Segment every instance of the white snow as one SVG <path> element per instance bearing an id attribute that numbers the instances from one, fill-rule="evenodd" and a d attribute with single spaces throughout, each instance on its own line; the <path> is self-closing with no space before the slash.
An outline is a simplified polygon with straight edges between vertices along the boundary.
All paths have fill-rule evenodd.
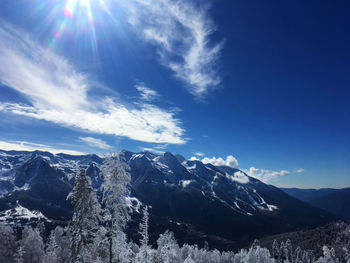
<path id="1" fill-rule="evenodd" d="M 182 165 L 188 170 L 196 169 L 196 163 L 195 163 L 191 166 L 189 166 L 187 161 L 184 161 L 183 163 L 182 161 Z"/>
<path id="2" fill-rule="evenodd" d="M 141 201 L 140 201 L 135 197 L 127 197 L 125 198 L 127 206 L 132 209 L 139 213 L 141 212 L 139 210 L 142 204 Z"/>
<path id="3" fill-rule="evenodd" d="M 180 183 L 181 183 L 183 188 L 185 188 L 193 181 L 191 180 L 181 180 Z"/>
<path id="4" fill-rule="evenodd" d="M 269 211 L 273 211 L 278 209 L 278 207 L 274 205 L 267 204 L 268 209 Z"/>
<path id="5" fill-rule="evenodd" d="M 144 156 L 144 153 L 140 153 L 138 154 L 133 154 L 131 158 L 131 160 L 133 160 L 137 158 L 140 158 Z"/>
<path id="6" fill-rule="evenodd" d="M 19 220 L 24 219 L 28 220 L 35 219 L 43 219 L 49 222 L 51 221 L 48 219 L 39 211 L 34 210 L 32 211 L 24 207 L 19 204 L 17 204 L 17 206 L 13 209 L 6 210 L 5 212 L 1 213 L 0 217 L 0 221 L 6 221 L 12 219 Z"/>
<path id="7" fill-rule="evenodd" d="M 25 184 L 21 187 L 15 187 L 14 190 L 17 191 L 24 190 L 25 191 L 30 189 L 28 188 L 30 188 L 28 183 Z"/>

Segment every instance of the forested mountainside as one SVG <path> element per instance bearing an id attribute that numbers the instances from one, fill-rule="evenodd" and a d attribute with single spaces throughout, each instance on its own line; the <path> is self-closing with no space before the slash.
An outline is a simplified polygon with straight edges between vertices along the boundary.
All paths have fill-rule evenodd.
<path id="1" fill-rule="evenodd" d="M 237 249 L 257 238 L 268 235 L 316 227 L 336 219 L 336 217 L 289 196 L 279 189 L 249 176 L 240 170 L 229 167 L 218 167 L 198 161 L 189 161 L 182 157 L 167 153 L 159 156 L 149 152 L 135 153 L 123 150 L 120 155 L 124 163 L 128 165 L 131 176 L 130 190 L 131 196 L 127 197 L 129 206 L 134 212 L 129 231 L 131 236 L 135 236 L 135 227 L 140 219 L 140 209 L 147 204 L 150 208 L 149 213 L 153 223 L 150 228 L 151 243 L 155 243 L 158 235 L 168 229 L 174 232 L 180 244 L 186 243 L 203 245 L 206 241 L 210 247 L 224 250 L 229 249 Z M 0 151 L 1 180 L 1 196 L 0 200 L 1 220 L 6 222 L 27 220 L 28 212 L 21 216 L 22 207 L 45 218 L 53 223 L 70 221 L 73 206 L 67 198 L 74 184 L 74 175 L 83 167 L 91 181 L 93 189 L 100 195 L 104 179 L 100 169 L 104 159 L 96 155 L 74 156 L 63 154 L 54 155 L 47 152 L 12 152 Z"/>
<path id="2" fill-rule="evenodd" d="M 341 217 L 348 219 L 350 219 L 350 211 L 349 207 L 350 201 L 350 188 L 334 189 L 330 188 L 318 189 L 309 189 L 287 188 L 280 188 L 285 192 L 290 195 L 296 198 L 306 202 L 315 207 L 317 207 Z"/>
<path id="3" fill-rule="evenodd" d="M 27 225 L 19 234 L 13 227 L 0 224 L 0 263 L 30 263 L 34 262 L 39 263 L 69 263 L 73 262 L 98 263 L 116 262 L 131 263 L 161 263 L 165 262 L 174 263 L 267 263 L 350 263 L 350 243 L 345 244 L 337 253 L 333 248 L 326 246 L 322 246 L 322 242 L 318 242 L 317 251 L 322 251 L 321 255 L 317 256 L 312 250 L 308 249 L 305 250 L 300 248 L 297 243 L 293 243 L 289 240 L 279 242 L 275 240 L 267 249 L 256 240 L 248 249 L 242 249 L 236 252 L 230 251 L 221 252 L 217 250 L 211 250 L 206 247 L 201 248 L 196 245 L 191 245 L 185 244 L 180 246 L 176 240 L 172 232 L 165 232 L 159 236 L 156 246 L 152 247 L 146 244 L 148 236 L 144 235 L 147 224 L 145 218 L 140 226 L 140 240 L 136 243 L 125 243 L 122 238 L 117 245 L 122 245 L 121 249 L 115 249 L 118 260 L 110 261 L 108 255 L 108 244 L 101 243 L 101 239 L 95 240 L 90 240 L 91 244 L 88 250 L 81 251 L 81 257 L 76 260 L 72 258 L 72 236 L 69 228 L 56 227 L 48 237 L 42 234 L 40 226 L 35 228 Z"/>
<path id="4" fill-rule="evenodd" d="M 0 262 L 51 263 L 67 263 L 138 262 L 142 263 L 171 262 L 214 262 L 248 262 L 252 263 L 259 262 L 283 263 L 287 262 L 296 263 L 331 263 L 344 262 L 348 263 L 350 259 L 349 226 L 345 224 L 339 224 L 338 236 L 343 238 L 343 254 L 337 256 L 334 249 L 322 245 L 323 253 L 319 258 L 310 250 L 303 250 L 299 247 L 294 248 L 290 240 L 283 242 L 274 241 L 271 250 L 261 247 L 258 241 L 254 241 L 249 249 L 237 252 L 229 251 L 210 250 L 206 243 L 201 249 L 198 245 L 179 245 L 173 233 L 167 230 L 159 236 L 156 243 L 152 246 L 149 239 L 150 227 L 153 223 L 149 216 L 149 210 L 153 206 L 138 203 L 136 209 L 130 203 L 130 184 L 131 180 L 130 169 L 126 161 L 126 157 L 123 153 L 119 155 L 112 155 L 105 159 L 101 167 L 102 182 L 100 186 L 100 192 L 93 189 L 91 177 L 87 176 L 86 169 L 80 169 L 74 177 L 73 187 L 67 197 L 73 207 L 73 214 L 69 224 L 64 227 L 58 226 L 53 229 L 49 230 L 50 220 L 38 212 L 34 213 L 23 207 L 18 202 L 13 210 L 14 214 L 5 212 L 5 217 L 10 217 L 16 214 L 27 220 L 28 224 L 24 225 L 22 221 L 13 221 L 5 219 L 0 225 Z M 132 241 L 126 232 L 127 226 L 135 210 L 143 217 L 138 226 L 138 238 Z M 320 247 L 323 240 L 319 240 Z M 33 217 L 35 221 L 29 221 Z"/>
<path id="5" fill-rule="evenodd" d="M 312 250 L 314 254 L 317 258 L 323 254 L 323 249 L 322 249 L 324 245 L 334 248 L 335 252 L 337 256 L 341 256 L 344 252 L 344 247 L 350 244 L 350 229 L 349 222 L 337 221 L 339 222 L 333 222 L 321 227 L 314 228 L 314 229 L 291 232 L 265 237 L 260 240 L 261 245 L 270 249 L 272 248 L 273 242 L 275 239 L 280 243 L 290 240 L 294 248 L 299 247 L 304 250 Z"/>

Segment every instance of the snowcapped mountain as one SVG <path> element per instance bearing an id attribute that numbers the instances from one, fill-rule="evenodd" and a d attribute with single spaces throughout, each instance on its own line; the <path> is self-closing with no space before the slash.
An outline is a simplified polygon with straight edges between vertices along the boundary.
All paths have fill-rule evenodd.
<path id="1" fill-rule="evenodd" d="M 51 222 L 51 220 L 45 217 L 41 212 L 36 210 L 32 211 L 24 207 L 19 204 L 18 204 L 13 208 L 9 209 L 0 213 L 0 222 L 4 223 L 13 224 L 30 222 L 39 220 L 43 220 L 47 222 Z"/>
<path id="2" fill-rule="evenodd" d="M 149 152 L 135 153 L 123 150 L 121 154 L 130 167 L 131 177 L 131 196 L 128 200 L 136 215 L 143 203 L 151 206 L 151 232 L 155 237 L 166 229 L 174 231 L 180 242 L 199 243 L 206 241 L 211 245 L 220 248 L 228 248 L 239 247 L 257 237 L 321 225 L 334 219 L 331 215 L 310 206 L 286 194 L 276 187 L 265 184 L 258 180 L 249 176 L 240 170 L 225 166 L 215 166 L 197 161 L 190 161 L 181 156 L 168 153 L 157 155 Z M 97 192 L 103 180 L 100 174 L 99 166 L 103 163 L 103 159 L 96 155 L 75 156 L 36 151 L 32 152 L 0 151 L 0 210 L 8 221 L 13 210 L 20 205 L 30 211 L 37 211 L 50 220 L 66 220 L 70 217 L 72 208 L 66 197 L 72 188 L 74 174 L 81 168 L 85 168 Z"/>

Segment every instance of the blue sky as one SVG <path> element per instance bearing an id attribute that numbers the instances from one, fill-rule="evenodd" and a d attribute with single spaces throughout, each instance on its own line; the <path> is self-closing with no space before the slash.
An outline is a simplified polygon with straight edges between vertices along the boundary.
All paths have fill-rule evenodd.
<path id="1" fill-rule="evenodd" d="M 350 4 L 346 1 L 331 2 L 327 1 L 234 1 L 220 0 L 176 1 L 172 0 L 156 1 L 132 0 L 128 1 L 96 0 L 20 0 L 14 1 L 2 0 L 0 11 L 0 149 L 44 149 L 56 152 L 104 154 L 113 150 L 128 149 L 134 151 L 148 150 L 158 152 L 169 151 L 216 164 L 225 164 L 238 167 L 265 182 L 282 186 L 315 187 L 350 187 L 350 89 L 350 33 Z"/>

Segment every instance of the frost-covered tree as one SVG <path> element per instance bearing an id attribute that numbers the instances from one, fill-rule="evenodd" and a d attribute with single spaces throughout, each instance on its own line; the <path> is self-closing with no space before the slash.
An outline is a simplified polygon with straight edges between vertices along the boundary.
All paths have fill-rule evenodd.
<path id="1" fill-rule="evenodd" d="M 70 244 L 71 238 L 70 233 L 67 228 L 63 228 L 59 226 L 58 226 L 53 230 L 51 231 L 49 239 L 46 246 L 45 253 L 45 258 L 44 262 L 47 263 L 69 263 L 70 261 Z"/>
<path id="2" fill-rule="evenodd" d="M 22 232 L 22 238 L 20 242 L 20 247 L 22 247 L 24 252 L 23 257 L 24 262 L 27 263 L 38 263 L 43 262 L 45 253 L 44 252 L 44 243 L 39 231 L 37 228 L 33 229 L 33 228 L 29 226 L 25 226 Z"/>
<path id="3" fill-rule="evenodd" d="M 293 251 L 292 246 L 291 240 L 289 238 L 285 243 L 282 251 L 283 257 L 283 259 L 288 261 L 291 262 L 292 262 L 293 259 L 292 258 Z"/>
<path id="4" fill-rule="evenodd" d="M 71 242 L 70 247 L 71 257 L 70 261 L 73 263 L 87 262 L 91 262 L 93 257 L 94 246 L 93 246 L 95 234 L 99 227 L 99 222 L 100 206 L 94 193 L 91 184 L 90 178 L 86 176 L 85 170 L 82 169 L 76 176 L 74 186 L 67 198 L 70 199 L 74 207 L 74 211 L 70 228 L 71 230 Z"/>
<path id="5" fill-rule="evenodd" d="M 170 263 L 178 262 L 179 251 L 179 247 L 176 241 L 173 233 L 169 231 L 164 232 L 166 233 L 160 235 L 157 241 L 158 248 L 157 251 L 157 256 L 161 261 L 159 262 Z"/>
<path id="6" fill-rule="evenodd" d="M 53 231 L 53 233 L 55 237 L 55 241 L 57 245 L 57 249 L 56 253 L 57 257 L 57 263 L 68 263 L 70 260 L 70 251 L 71 233 L 68 228 L 68 227 L 63 228 L 59 226 L 57 226 Z"/>
<path id="7" fill-rule="evenodd" d="M 14 260 L 12 260 L 16 263 L 24 263 L 24 255 L 25 251 L 24 251 L 22 246 L 20 245 L 19 245 L 17 250 L 14 256 Z M 11 262 L 10 260 L 9 262 Z"/>
<path id="8" fill-rule="evenodd" d="M 130 192 L 128 187 L 131 179 L 129 171 L 129 167 L 125 161 L 123 161 L 121 156 L 117 154 L 112 154 L 106 158 L 102 167 L 102 172 L 104 180 L 103 187 L 103 193 L 104 217 L 105 225 L 107 232 L 108 246 L 107 250 L 108 250 L 109 263 L 120 262 L 128 262 L 131 256 L 131 250 L 124 232 L 126 225 L 130 218 L 129 211 L 125 197 L 129 196 Z"/>
<path id="9" fill-rule="evenodd" d="M 329 249 L 327 246 L 323 246 L 323 256 L 318 259 L 317 262 L 318 263 L 339 263 L 339 261 L 335 254 L 335 252 L 333 248 Z"/>
<path id="10" fill-rule="evenodd" d="M 350 252 L 347 248 L 343 248 L 344 250 L 344 259 L 346 263 L 350 263 Z"/>
<path id="11" fill-rule="evenodd" d="M 274 240 L 272 246 L 271 254 L 272 256 L 278 263 L 281 262 L 281 253 L 280 246 L 277 241 L 278 240 Z"/>
<path id="12" fill-rule="evenodd" d="M 192 260 L 191 256 L 189 256 L 185 259 L 184 263 L 196 263 Z"/>
<path id="13" fill-rule="evenodd" d="M 0 224 L 0 263 L 8 263 L 13 262 L 14 255 L 16 252 L 16 247 L 17 249 L 15 234 L 13 230 L 10 226 L 5 226 L 7 225 Z"/>
<path id="14" fill-rule="evenodd" d="M 244 250 L 242 250 L 236 254 L 235 254 L 233 262 L 240 263 L 240 262 L 245 263 L 273 263 L 276 261 L 271 257 L 269 250 L 265 248 L 260 247 L 257 242 L 254 242 L 250 249 L 248 251 Z"/>
<path id="15" fill-rule="evenodd" d="M 153 261 L 150 254 L 151 250 L 149 244 L 149 235 L 148 231 L 149 225 L 149 217 L 148 206 L 146 205 L 143 210 L 143 217 L 139 226 L 139 233 L 141 234 L 140 247 L 139 251 L 136 255 L 136 262 L 148 263 Z"/>
<path id="16" fill-rule="evenodd" d="M 58 246 L 56 242 L 56 239 L 54 231 L 52 231 L 47 245 L 45 251 L 45 256 L 44 263 L 58 263 Z"/>
<path id="17" fill-rule="evenodd" d="M 292 263 L 302 263 L 302 251 L 300 247 L 298 246 L 295 250 L 292 256 Z"/>
<path id="18" fill-rule="evenodd" d="M 95 251 L 95 255 L 97 262 L 99 261 L 106 262 L 110 262 L 108 261 L 109 257 L 109 254 L 107 248 L 108 248 L 108 244 L 107 231 L 105 227 L 102 226 L 101 225 L 95 235 L 94 245 Z"/>

